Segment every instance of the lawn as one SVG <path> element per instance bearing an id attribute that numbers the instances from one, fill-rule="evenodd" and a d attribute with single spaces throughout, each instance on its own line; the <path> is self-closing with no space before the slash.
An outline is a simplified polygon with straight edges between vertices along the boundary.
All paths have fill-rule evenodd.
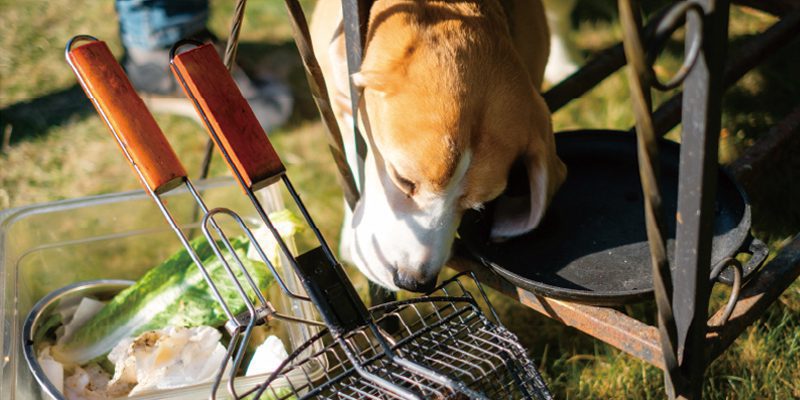
<path id="1" fill-rule="evenodd" d="M 0 179 L 0 209 L 81 196 L 138 189 L 138 185 L 105 128 L 84 97 L 63 58 L 63 46 L 70 36 L 86 32 L 107 41 L 115 54 L 121 55 L 112 1 L 29 0 L 23 1 L 0 0 Z M 241 38 L 240 65 L 253 70 L 266 66 L 287 77 L 295 89 L 296 109 L 288 125 L 270 133 L 294 180 L 329 241 L 337 240 L 342 204 L 332 161 L 327 154 L 325 134 L 319 122 L 291 39 L 281 0 L 249 1 Z M 508 326 L 521 336 L 558 398 L 663 398 L 662 373 L 657 369 L 498 296 L 495 301 Z M 748 328 L 727 353 L 710 366 L 704 388 L 707 399 L 800 398 L 800 285 L 796 281 L 756 324 Z M 746 76 L 728 92 L 725 102 L 719 160 L 729 163 L 797 105 L 800 93 L 796 70 L 800 62 L 800 37 Z M 754 193 L 754 232 L 776 250 L 800 229 L 800 171 L 795 160 L 764 172 Z M 554 115 L 555 130 L 583 128 L 628 129 L 633 123 L 625 76 L 619 71 L 578 101 L 574 101 Z M 573 38 L 585 59 L 622 38 L 614 2 L 585 1 L 573 15 Z M 160 114 L 156 118 L 193 177 L 200 165 L 206 135 L 194 120 Z M 732 54 L 743 40 L 775 23 L 775 18 L 749 9 L 734 8 L 731 20 Z M 225 38 L 234 1 L 214 0 L 210 29 Z M 680 31 L 659 61 L 658 73 L 668 74 L 680 65 Z M 628 307 L 638 317 L 651 322 L 655 316 L 652 303 Z M 220 159 L 214 160 L 211 176 L 228 174 Z M 726 294 L 725 289 L 716 289 L 711 306 L 718 306 Z M 656 2 L 647 1 L 648 10 L 656 9 Z M 677 129 L 668 135 L 677 141 Z M 658 102 L 667 95 L 655 96 Z"/>

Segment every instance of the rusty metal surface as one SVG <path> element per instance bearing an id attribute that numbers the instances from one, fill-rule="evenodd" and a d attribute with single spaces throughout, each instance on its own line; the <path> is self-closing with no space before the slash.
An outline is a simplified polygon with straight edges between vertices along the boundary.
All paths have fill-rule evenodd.
<path id="1" fill-rule="evenodd" d="M 723 89 L 723 74 L 727 49 L 729 6 L 726 0 L 699 0 L 706 13 L 703 17 L 687 14 L 685 48 L 689 49 L 701 40 L 700 55 L 685 80 L 682 113 L 681 153 L 677 221 L 674 258 L 675 262 L 672 271 L 673 291 L 672 304 L 677 332 L 678 357 L 683 375 L 689 385 L 673 382 L 667 385 L 667 393 L 677 398 L 698 399 L 702 397 L 702 384 L 705 370 L 704 353 L 710 291 L 709 277 L 710 273 L 711 239 L 713 235 L 713 215 L 715 195 L 717 188 L 718 147 L 721 124 L 721 109 Z"/>
<path id="2" fill-rule="evenodd" d="M 462 258 L 455 258 L 447 265 L 459 271 L 473 271 L 482 283 L 541 313 L 566 325 L 570 326 L 611 345 L 637 358 L 663 369 L 664 366 L 658 331 L 655 327 L 648 325 L 612 308 L 592 306 L 547 298 L 516 287 L 487 268 L 473 261 Z"/>
<path id="3" fill-rule="evenodd" d="M 766 265 L 758 275 L 744 286 L 728 323 L 720 327 L 717 326 L 723 318 L 724 311 L 720 310 L 709 319 L 709 331 L 706 337 L 706 357 L 709 364 L 726 350 L 747 327 L 759 318 L 764 312 L 800 275 L 800 233 L 787 245 L 782 248 L 774 259 Z"/>
<path id="4" fill-rule="evenodd" d="M 677 326 L 677 312 L 673 311 L 673 295 L 678 292 L 678 285 L 674 285 L 666 248 L 666 219 L 662 206 L 661 177 L 657 137 L 653 126 L 652 113 L 651 87 L 658 81 L 652 67 L 660 48 L 646 50 L 642 36 L 639 4 L 633 0 L 618 0 L 618 7 L 623 33 L 623 42 L 627 62 L 627 75 L 632 108 L 636 124 L 638 167 L 644 203 L 645 224 L 649 248 L 654 294 L 657 310 L 658 343 L 661 350 L 665 374 L 665 385 L 670 398 L 676 390 L 672 388 L 686 386 L 678 358 L 679 350 Z M 671 19 L 670 25 L 676 25 L 688 19 L 689 6 L 698 7 L 694 2 L 674 3 L 663 19 Z M 684 165 L 687 157 L 681 145 L 678 187 L 678 207 L 687 195 L 681 178 L 686 179 Z M 700 41 L 703 35 L 694 32 L 690 23 L 687 28 L 687 54 L 692 53 L 695 61 L 699 50 L 689 51 L 690 43 Z M 691 60 L 690 66 L 677 76 L 681 79 L 672 81 L 671 85 L 680 85 L 696 62 Z M 681 222 L 678 218 L 675 254 L 679 251 Z M 702 18 L 702 11 L 694 10 L 696 20 Z M 673 29 L 663 33 L 665 41 Z M 659 28 L 665 21 L 658 21 Z"/>
<path id="5" fill-rule="evenodd" d="M 447 265 L 458 271 L 473 271 L 482 283 L 539 312 L 548 317 L 575 328 L 624 352 L 663 370 L 664 366 L 657 329 L 612 308 L 585 305 L 542 297 L 516 287 L 484 266 L 469 259 L 456 257 Z M 762 315 L 765 310 L 800 276 L 800 235 L 798 235 L 780 251 L 776 258 L 767 264 L 760 273 L 744 286 L 727 324 L 722 327 L 717 327 L 723 318 L 724 310 L 717 311 L 708 321 L 709 330 L 706 336 L 707 364 L 709 364 L 726 350 L 745 329 Z"/>
<path id="6" fill-rule="evenodd" d="M 665 366 L 657 328 L 646 324 L 612 308 L 592 306 L 541 297 L 526 291 L 520 291 L 519 296 L 521 303 L 566 325 L 570 326 L 601 340 L 637 358 L 647 362 L 663 370 Z"/>

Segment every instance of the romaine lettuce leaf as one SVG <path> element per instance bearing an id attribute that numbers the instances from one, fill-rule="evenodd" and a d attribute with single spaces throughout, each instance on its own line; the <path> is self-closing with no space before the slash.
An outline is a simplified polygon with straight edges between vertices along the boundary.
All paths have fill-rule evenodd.
<path id="1" fill-rule="evenodd" d="M 205 325 L 217 327 L 225 323 L 227 318 L 222 308 L 217 302 L 199 270 L 185 249 L 178 252 L 162 263 L 146 273 L 137 283 L 121 292 L 97 314 L 63 343 L 58 343 L 51 349 L 55 359 L 64 363 L 81 365 L 105 355 L 123 339 L 136 336 L 143 332 L 168 327 L 191 327 Z M 191 244 L 211 276 L 221 295 L 233 313 L 237 314 L 246 310 L 245 305 L 224 267 L 204 237 L 193 240 Z M 239 238 L 232 238 L 231 245 L 263 293 L 274 279 L 265 265 L 246 256 L 249 241 Z M 252 300 L 256 295 L 246 282 L 237 263 L 229 258 L 229 264 Z"/>

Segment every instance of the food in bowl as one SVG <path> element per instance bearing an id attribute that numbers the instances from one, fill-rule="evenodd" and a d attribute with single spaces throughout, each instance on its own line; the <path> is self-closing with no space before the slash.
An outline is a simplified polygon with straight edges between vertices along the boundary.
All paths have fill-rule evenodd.
<path id="1" fill-rule="evenodd" d="M 223 343 L 230 339 L 221 328 L 229 319 L 185 249 L 176 253 L 149 271 L 136 283 L 122 290 L 107 302 L 90 297 L 82 297 L 79 302 L 65 302 L 47 315 L 42 315 L 33 336 L 35 358 L 51 383 L 63 397 L 79 399 L 112 398 L 211 381 L 228 356 Z M 246 311 L 246 305 L 229 278 L 223 265 L 203 237 L 191 243 L 231 312 L 237 314 Z M 250 343 L 263 343 L 258 346 L 252 344 L 249 353 L 259 356 L 253 363 L 256 367 L 242 369 L 241 374 L 272 372 L 265 370 L 265 366 L 277 367 L 285 356 L 286 334 L 269 325 L 259 327 L 254 336 L 261 338 Z M 275 278 L 260 260 L 247 257 L 251 244 L 244 238 L 233 238 L 230 245 L 264 295 L 270 291 Z M 290 242 L 297 229 L 296 219 L 286 211 L 271 216 L 283 238 Z M 274 266 L 279 264 L 274 241 L 258 239 Z M 252 302 L 257 297 L 251 288 L 247 293 Z M 235 267 L 239 280 L 243 277 L 242 271 Z M 239 265 L 229 260 L 231 266 Z"/>

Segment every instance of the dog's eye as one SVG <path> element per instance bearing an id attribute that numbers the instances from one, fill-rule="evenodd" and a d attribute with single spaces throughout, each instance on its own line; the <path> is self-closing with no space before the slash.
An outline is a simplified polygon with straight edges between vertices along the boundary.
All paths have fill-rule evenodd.
<path id="1" fill-rule="evenodd" d="M 412 181 L 401 175 L 391 166 L 389 168 L 390 176 L 395 184 L 408 196 L 410 197 L 414 195 L 416 191 L 416 184 Z"/>

